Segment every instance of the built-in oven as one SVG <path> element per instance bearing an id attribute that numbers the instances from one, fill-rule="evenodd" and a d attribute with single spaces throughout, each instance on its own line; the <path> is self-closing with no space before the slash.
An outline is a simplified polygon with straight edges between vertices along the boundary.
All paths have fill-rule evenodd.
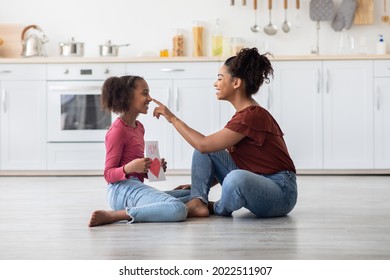
<path id="1" fill-rule="evenodd" d="M 104 141 L 107 130 L 116 116 L 102 110 L 100 102 L 101 89 L 105 79 L 111 76 L 122 76 L 125 72 L 125 67 L 123 63 L 104 64 L 98 63 L 92 63 L 88 64 L 49 64 L 47 70 L 48 75 L 47 90 L 47 144 L 48 170 L 97 170 L 101 171 L 104 167 L 105 152 Z"/>
<path id="2" fill-rule="evenodd" d="M 62 65 L 49 65 L 48 73 L 47 96 L 47 136 L 48 142 L 104 142 L 104 136 L 113 119 L 112 114 L 102 110 L 100 102 L 101 87 L 106 78 L 113 75 L 119 76 L 124 74 L 124 67 L 122 64 L 116 65 L 99 64 L 77 65 Z"/>

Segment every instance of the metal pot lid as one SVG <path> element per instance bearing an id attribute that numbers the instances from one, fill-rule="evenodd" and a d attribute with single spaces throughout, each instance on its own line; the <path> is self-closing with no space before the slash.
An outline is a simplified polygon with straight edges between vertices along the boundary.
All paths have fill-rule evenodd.
<path id="1" fill-rule="evenodd" d="M 113 44 L 112 45 L 111 40 L 109 40 L 105 43 L 107 44 L 99 45 L 99 47 L 115 48 L 124 47 L 124 46 L 128 46 L 130 45 L 129 43 L 125 44 L 117 45 L 118 44 Z"/>
<path id="2" fill-rule="evenodd" d="M 115 47 L 119 45 L 115 45 L 111 43 L 111 40 L 107 40 L 105 44 L 100 45 L 100 46 L 105 47 Z"/>
<path id="3" fill-rule="evenodd" d="M 67 42 L 60 42 L 60 45 L 75 44 L 85 44 L 82 42 L 76 42 L 74 38 L 75 37 L 71 37 L 69 41 Z"/>

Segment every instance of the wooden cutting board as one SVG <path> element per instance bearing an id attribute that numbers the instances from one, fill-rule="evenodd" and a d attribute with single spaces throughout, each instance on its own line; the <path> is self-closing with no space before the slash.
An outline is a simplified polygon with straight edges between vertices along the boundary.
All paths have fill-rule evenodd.
<path id="1" fill-rule="evenodd" d="M 361 25 L 365 25 L 374 24 L 374 0 L 357 0 L 358 3 L 356 11 L 355 10 L 354 24 Z"/>
<path id="2" fill-rule="evenodd" d="M 3 43 L 0 47 L 0 57 L 7 58 L 17 57 L 21 57 L 22 47 L 21 38 L 21 34 L 24 28 L 24 26 L 23 25 L 15 24 L 0 24 L 0 37 L 3 41 Z"/>

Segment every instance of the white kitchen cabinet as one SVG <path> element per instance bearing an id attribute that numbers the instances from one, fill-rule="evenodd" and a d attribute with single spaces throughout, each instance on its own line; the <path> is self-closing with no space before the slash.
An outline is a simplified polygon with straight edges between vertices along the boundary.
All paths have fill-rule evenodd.
<path id="1" fill-rule="evenodd" d="M 174 86 L 175 90 L 173 108 L 176 115 L 188 125 L 206 136 L 215 132 L 220 128 L 219 109 L 215 95 L 215 90 L 213 86 L 214 80 L 210 79 L 206 79 L 192 80 L 189 79 L 185 80 L 174 80 Z M 177 169 L 189 169 L 191 165 L 193 149 L 182 137 L 179 133 L 175 131 L 173 140 L 174 148 L 174 167 Z"/>
<path id="2" fill-rule="evenodd" d="M 372 61 L 325 61 L 323 64 L 323 75 L 324 127 L 324 169 L 372 169 L 374 156 L 373 144 L 374 140 L 373 115 L 373 65 Z"/>
<path id="3" fill-rule="evenodd" d="M 103 142 L 99 143 L 87 143 L 89 142 L 81 143 L 82 142 L 76 143 L 47 143 L 47 166 L 48 170 L 104 170 L 105 164 L 105 145 Z"/>
<path id="4" fill-rule="evenodd" d="M 273 113 L 281 128 L 284 133 L 284 137 L 290 154 L 297 168 L 302 169 L 318 169 L 323 168 L 323 130 L 322 119 L 323 112 L 322 105 L 322 93 L 320 80 L 322 65 L 321 61 L 307 61 L 303 62 L 291 61 L 278 62 L 275 66 L 274 95 L 273 103 L 274 105 Z"/>
<path id="5" fill-rule="evenodd" d="M 0 170 L 42 170 L 46 169 L 46 131 L 45 127 L 46 119 L 46 84 L 45 80 L 46 76 L 46 66 L 33 64 L 25 65 L 0 64 L 0 86 L 1 98 L 0 127 L 1 131 L 0 144 Z"/>
<path id="6" fill-rule="evenodd" d="M 377 169 L 390 169 L 390 61 L 386 60 L 374 62 L 374 73 L 375 77 L 374 84 L 374 110 L 375 142 L 375 156 L 374 167 Z"/>
<path id="7" fill-rule="evenodd" d="M 297 169 L 373 169 L 373 98 L 372 94 L 373 80 L 372 61 L 287 61 L 278 63 L 275 75 L 275 93 L 280 99 L 275 102 L 275 113 L 285 134 L 286 142 Z"/>
<path id="8" fill-rule="evenodd" d="M 215 95 L 215 90 L 213 86 L 217 76 L 219 64 L 218 62 L 196 62 L 192 63 L 128 63 L 126 72 L 131 75 L 142 75 L 149 84 L 151 96 L 167 105 L 171 110 L 176 115 L 191 127 L 206 135 L 214 132 L 219 128 L 220 120 L 220 110 Z M 187 170 L 191 168 L 191 164 L 193 149 L 163 117 L 159 120 L 152 117 L 152 115 L 155 104 L 150 104 L 148 115 L 141 115 L 139 118 L 145 127 L 145 140 L 159 140 L 160 156 L 166 158 L 168 164 L 168 168 L 178 170 L 182 169 Z"/>

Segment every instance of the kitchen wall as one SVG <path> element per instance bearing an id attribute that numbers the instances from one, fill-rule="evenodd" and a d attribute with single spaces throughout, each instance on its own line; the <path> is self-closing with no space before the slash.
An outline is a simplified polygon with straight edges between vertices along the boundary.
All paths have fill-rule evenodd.
<path id="1" fill-rule="evenodd" d="M 310 20 L 309 13 L 309 0 L 301 0 L 301 8 L 298 13 L 295 7 L 295 0 L 289 0 L 288 18 L 292 25 L 292 30 L 286 34 L 281 29 L 281 25 L 284 20 L 283 0 L 273 1 L 272 22 L 276 24 L 279 29 L 277 35 L 269 36 L 262 31 L 254 34 L 249 28 L 254 24 L 254 14 L 252 0 L 247 0 L 247 6 L 242 6 L 241 0 L 235 0 L 235 6 L 230 5 L 230 0 L 78 0 L 56 1 L 36 0 L 32 1 L 18 0 L 0 0 L 0 24 L 20 24 L 24 25 L 37 24 L 42 28 L 50 40 L 46 47 L 49 56 L 59 56 L 58 42 L 68 41 L 70 37 L 75 37 L 76 41 L 85 42 L 85 57 L 99 56 L 99 45 L 104 44 L 106 40 L 111 39 L 114 44 L 131 43 L 130 47 L 120 48 L 120 56 L 135 56 L 145 52 L 158 53 L 160 49 L 165 48 L 171 49 L 175 27 L 183 29 L 186 43 L 186 55 L 191 55 L 192 51 L 191 28 L 195 20 L 203 21 L 206 28 L 205 43 L 206 54 L 210 56 L 210 37 L 216 18 L 220 19 L 222 32 L 226 38 L 235 37 L 243 37 L 252 45 L 262 50 L 268 50 L 277 55 L 308 55 L 316 45 L 316 22 Z M 375 25 L 354 25 L 346 32 L 355 39 L 355 49 L 348 51 L 354 54 L 364 52 L 371 54 L 375 53 L 378 34 L 383 34 L 385 39 L 389 43 L 388 52 L 390 52 L 390 25 L 379 22 L 383 12 L 383 0 L 375 0 Z M 331 27 L 329 22 L 320 22 L 320 54 L 339 54 L 339 43 L 342 32 L 335 32 Z M 258 23 L 263 28 L 269 21 L 268 12 L 265 0 L 258 0 Z M 335 9 L 339 6 L 342 0 L 335 0 Z M 297 27 L 297 13 L 300 19 Z"/>

